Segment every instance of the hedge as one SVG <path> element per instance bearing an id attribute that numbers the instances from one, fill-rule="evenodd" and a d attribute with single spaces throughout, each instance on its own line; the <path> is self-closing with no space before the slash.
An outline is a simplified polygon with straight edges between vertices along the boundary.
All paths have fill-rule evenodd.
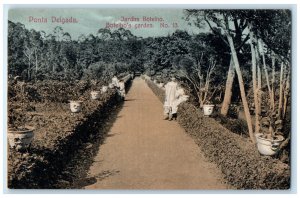
<path id="1" fill-rule="evenodd" d="M 85 176 L 85 170 L 75 170 L 78 169 L 88 169 L 92 162 L 91 158 L 96 154 L 100 144 L 102 143 L 106 136 L 104 127 L 107 127 L 106 123 L 120 102 L 120 98 L 115 90 L 109 90 L 106 94 L 102 96 L 100 100 L 90 101 L 90 90 L 86 90 L 84 105 L 81 113 L 75 114 L 70 113 L 68 104 L 47 104 L 54 114 L 51 114 L 51 120 L 54 121 L 64 115 L 64 119 L 59 122 L 49 122 L 44 126 L 40 126 L 39 130 L 35 131 L 36 135 L 30 148 L 24 152 L 19 152 L 13 149 L 8 148 L 8 188 L 13 189 L 42 189 L 65 188 L 76 188 L 77 179 Z M 124 78 L 126 90 L 130 89 L 131 83 L 131 78 Z M 58 106 L 61 106 L 60 111 L 67 111 L 62 115 L 56 115 Z M 44 120 L 31 120 L 36 124 L 44 123 Z M 78 158 L 78 155 L 82 155 L 80 160 L 75 159 L 75 163 L 81 163 L 80 165 L 74 164 L 74 158 Z M 87 153 L 81 154 L 83 150 Z"/>
<path id="2" fill-rule="evenodd" d="M 290 169 L 289 165 L 282 162 L 269 156 L 264 156 L 260 155 L 256 148 L 255 144 L 251 143 L 250 140 L 232 132 L 221 125 L 217 121 L 212 118 L 204 117 L 202 112 L 195 106 L 187 102 L 179 104 L 177 121 L 196 142 L 206 157 L 220 168 L 224 176 L 228 183 L 238 189 L 290 189 Z M 164 91 L 158 87 L 151 80 L 146 80 L 147 84 L 162 102 L 164 99 Z"/>

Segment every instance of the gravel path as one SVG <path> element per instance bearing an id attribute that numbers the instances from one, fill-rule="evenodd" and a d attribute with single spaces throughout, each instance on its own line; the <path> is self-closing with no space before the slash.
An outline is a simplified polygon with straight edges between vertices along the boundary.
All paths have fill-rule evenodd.
<path id="1" fill-rule="evenodd" d="M 89 177 L 95 177 L 97 182 L 84 188 L 86 189 L 150 189 L 154 190 L 161 189 L 196 189 L 200 190 L 211 189 L 226 189 L 231 188 L 223 182 L 222 176 L 216 165 L 207 161 L 191 137 L 187 135 L 176 121 L 171 121 L 163 120 L 162 111 L 162 104 L 142 79 L 136 78 L 133 82 L 131 89 L 127 95 L 123 108 L 119 113 L 117 120 L 113 125 L 104 143 L 100 147 L 99 152 L 95 158 L 94 162 L 89 171 Z"/>

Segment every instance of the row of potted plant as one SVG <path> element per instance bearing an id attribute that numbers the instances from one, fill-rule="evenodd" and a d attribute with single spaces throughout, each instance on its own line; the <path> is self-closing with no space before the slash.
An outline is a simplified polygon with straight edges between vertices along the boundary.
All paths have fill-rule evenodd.
<path id="1" fill-rule="evenodd" d="M 30 145 L 34 137 L 34 132 L 35 128 L 30 126 L 28 126 L 25 124 L 21 125 L 23 126 L 16 126 L 16 125 L 8 127 L 8 132 L 7 137 L 8 135 L 8 141 L 10 148 L 14 148 L 15 150 L 20 151 L 28 148 Z M 71 100 L 69 101 L 70 107 L 70 111 L 73 113 L 77 113 L 81 112 L 82 108 L 83 101 L 77 100 Z M 93 100 L 97 100 L 100 98 L 101 94 L 103 94 L 107 92 L 108 88 L 114 88 L 109 85 L 107 86 L 102 86 L 101 91 L 94 91 L 96 90 L 91 91 L 91 99 Z M 14 116 L 15 115 L 20 119 L 24 119 L 26 112 L 20 113 L 20 115 L 17 115 L 18 114 L 15 110 L 14 112 Z M 23 110 L 24 112 L 24 107 Z"/>
<path id="2" fill-rule="evenodd" d="M 106 93 L 108 89 L 112 89 L 116 87 L 114 85 L 112 82 L 107 85 L 109 86 L 102 86 L 101 91 L 91 91 L 91 98 L 92 100 L 96 100 L 100 98 L 101 93 Z M 70 106 L 71 112 L 76 113 L 80 112 L 82 108 L 82 101 L 70 101 Z M 129 80 L 133 78 L 132 74 L 127 74 L 123 79 L 123 80 L 125 83 Z"/>
<path id="3" fill-rule="evenodd" d="M 257 133 L 255 134 L 256 140 L 256 145 L 258 150 L 260 154 L 265 155 L 272 156 L 276 154 L 277 154 L 280 149 L 280 146 L 284 140 L 284 136 L 273 133 L 270 133 L 270 135 L 266 135 L 263 133 Z M 214 108 L 215 105 L 211 104 L 204 104 L 203 107 L 203 114 L 208 117 L 212 115 Z M 163 89 L 164 84 L 163 83 L 159 83 L 155 80 L 153 80 L 153 83 L 159 88 Z M 279 121 L 277 124 L 280 125 Z"/>
<path id="4" fill-rule="evenodd" d="M 34 137 L 34 127 L 29 126 L 25 125 L 25 116 L 26 112 L 24 107 L 21 107 L 21 113 L 16 112 L 15 110 L 12 114 L 17 115 L 15 116 L 24 121 L 20 122 L 23 123 L 22 126 L 17 126 L 17 124 L 13 121 L 9 121 L 10 125 L 8 128 L 8 142 L 10 147 L 15 149 L 19 151 L 25 149 L 29 147 Z M 106 93 L 109 89 L 113 89 L 115 86 L 112 84 L 114 83 L 110 83 L 106 86 L 102 86 L 100 91 L 93 90 L 90 94 L 91 94 L 91 99 L 94 100 L 98 100 L 102 94 Z M 77 113 L 81 112 L 83 103 L 83 101 L 79 100 L 69 100 L 70 107 L 70 111 L 73 113 Z M 134 77 L 130 74 L 123 78 L 123 82 L 124 80 L 126 82 Z M 22 95 L 22 100 L 26 97 L 25 96 L 24 89 L 21 90 L 23 90 Z M 25 104 L 24 100 L 22 103 L 23 106 Z M 12 117 L 14 116 L 10 116 L 8 117 Z"/>
<path id="5" fill-rule="evenodd" d="M 69 101 L 70 103 L 70 109 L 72 113 L 79 113 L 82 109 L 82 105 L 83 101 L 77 100 L 71 100 Z M 108 87 L 112 88 L 114 87 L 108 86 L 102 86 L 101 91 L 97 91 L 95 90 L 91 91 L 91 99 L 94 100 L 98 100 L 100 98 L 101 94 L 103 94 L 107 92 L 108 88 Z"/>

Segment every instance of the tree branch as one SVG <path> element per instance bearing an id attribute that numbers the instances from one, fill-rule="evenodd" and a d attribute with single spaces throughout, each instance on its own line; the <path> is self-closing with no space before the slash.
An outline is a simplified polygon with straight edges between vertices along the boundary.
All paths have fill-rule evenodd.
<path id="1" fill-rule="evenodd" d="M 213 33 L 217 35 L 219 35 L 219 37 L 223 40 L 225 44 L 229 46 L 229 44 L 226 39 L 223 38 L 222 35 L 215 31 L 214 29 L 207 18 L 205 16 L 204 19 L 209 26 Z"/>
<path id="2" fill-rule="evenodd" d="M 250 38 L 249 33 L 247 35 L 240 45 L 240 47 L 239 45 L 236 49 L 238 52 L 249 39 Z"/>

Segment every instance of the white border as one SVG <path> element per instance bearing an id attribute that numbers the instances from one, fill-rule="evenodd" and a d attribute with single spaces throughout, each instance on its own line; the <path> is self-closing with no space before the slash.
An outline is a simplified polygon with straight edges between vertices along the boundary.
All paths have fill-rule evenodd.
<path id="1" fill-rule="evenodd" d="M 89 193 L 89 196 L 104 196 L 95 194 L 96 193 L 112 193 L 123 194 L 132 193 L 136 194 L 143 193 L 167 194 L 180 193 L 177 195 L 171 195 L 177 198 L 180 194 L 201 193 L 203 197 L 203 193 L 210 193 L 204 196 L 214 196 L 215 193 L 224 196 L 240 196 L 237 194 L 243 194 L 243 196 L 254 196 L 251 194 L 261 194 L 272 193 L 272 197 L 295 197 L 297 194 L 281 195 L 285 192 L 277 191 L 270 191 L 272 192 L 264 191 L 219 191 L 110 191 L 112 192 L 106 191 L 98 192 L 100 191 L 74 190 L 69 191 L 63 190 L 37 190 L 22 190 L 16 192 L 23 194 L 27 194 L 23 197 L 35 197 L 39 195 L 36 193 L 42 193 L 46 196 L 52 197 L 53 195 L 43 193 L 58 193 L 65 197 L 69 192 L 72 196 L 83 197 L 79 194 L 84 194 Z M 292 5 L 283 5 L 286 4 L 295 4 L 293 12 L 299 11 L 299 6 L 297 0 L 287 0 L 283 1 L 275 0 L 271 1 L 259 0 L 260 1 L 251 0 L 239 1 L 227 0 L 225 5 L 224 1 L 218 0 L 213 1 L 211 0 L 204 2 L 209 4 L 201 4 L 201 9 L 202 8 L 212 8 L 219 7 L 219 3 L 226 8 L 275 8 L 286 8 Z M 293 104 L 292 121 L 292 129 L 296 135 L 297 131 L 297 117 L 296 113 L 299 109 L 296 101 L 298 94 L 297 85 L 299 85 L 297 62 L 297 58 L 299 54 L 296 47 L 299 46 L 299 41 L 297 38 L 297 34 L 299 26 L 296 26 L 297 30 L 293 29 L 293 44 L 297 44 L 292 46 L 293 55 L 292 97 Z M 0 81 L 1 93 L 1 97 L 3 101 L 4 112 L 1 112 L 1 125 L 0 127 L 2 132 L 6 131 L 5 127 L 6 119 L 6 96 L 7 68 L 5 67 L 1 69 L 1 75 L 2 77 Z M 38 0 L 32 0 L 25 3 L 34 4 L 48 4 L 43 6 L 35 6 L 38 7 L 70 7 L 70 5 L 66 5 L 67 2 L 56 0 L 39 2 Z M 1 20 L 1 27 L 0 32 L 4 32 L 4 37 L 1 37 L 1 46 L 4 53 L 1 53 L 1 60 L 3 60 L 4 67 L 7 59 L 5 54 L 7 43 L 7 37 L 4 30 L 7 30 L 6 24 Z M 194 8 L 199 5 L 186 5 L 190 3 L 194 4 L 203 2 L 197 1 L 186 0 L 179 5 L 147 5 L 147 7 L 181 7 L 186 6 Z M 145 7 L 142 5 L 124 5 L 123 1 L 109 0 L 110 5 L 101 5 L 101 7 Z M 1 146 L 1 151 L 4 155 L 0 162 L 0 179 L 4 176 L 2 171 L 6 163 L 6 153 L 4 153 L 4 147 Z M 292 182 L 294 182 L 296 176 L 296 172 L 299 179 L 299 170 L 297 173 L 297 164 L 292 163 Z M 149 2 L 126 1 L 126 3 L 144 4 L 153 3 L 160 3 L 163 1 L 154 0 Z M 19 1 L 14 0 L 10 1 L 4 0 L 4 4 L 16 4 L 14 3 L 23 4 L 25 1 L 17 0 Z M 77 5 L 81 3 L 83 3 L 77 0 L 71 2 L 76 3 L 75 7 L 95 7 L 95 5 Z M 299 13 L 294 13 L 298 15 L 293 17 L 293 25 L 296 25 L 299 18 Z M 4 138 L 0 138 L 0 144 L 5 146 L 6 142 Z M 1 6 L 1 14 L 7 13 L 8 6 L 4 10 Z M 13 5 L 19 7 L 32 7 L 32 5 Z M 88 0 L 85 0 L 84 3 L 102 3 Z M 293 149 L 297 148 L 295 139 L 293 139 Z M 5 197 L 13 197 L 18 195 L 4 194 Z M 3 191 L 1 181 L 0 182 L 0 187 L 3 193 L 7 193 L 7 191 Z M 297 186 L 293 186 L 294 190 L 298 190 L 299 182 L 298 182 Z M 296 157 L 295 153 L 291 153 L 293 154 L 292 160 L 295 161 Z M 63 4 L 65 5 L 49 5 L 49 3 Z M 297 135 L 297 142 L 299 142 L 299 135 Z M 172 3 L 176 3 L 173 1 L 166 1 Z M 111 5 L 114 4 L 121 4 L 123 5 Z M 3 17 L 4 22 L 7 18 Z M 126 195 L 131 197 L 134 195 Z M 188 195 L 192 197 L 196 195 Z M 29 194 L 34 193 L 34 196 Z M 143 196 L 148 196 L 144 194 Z"/>

